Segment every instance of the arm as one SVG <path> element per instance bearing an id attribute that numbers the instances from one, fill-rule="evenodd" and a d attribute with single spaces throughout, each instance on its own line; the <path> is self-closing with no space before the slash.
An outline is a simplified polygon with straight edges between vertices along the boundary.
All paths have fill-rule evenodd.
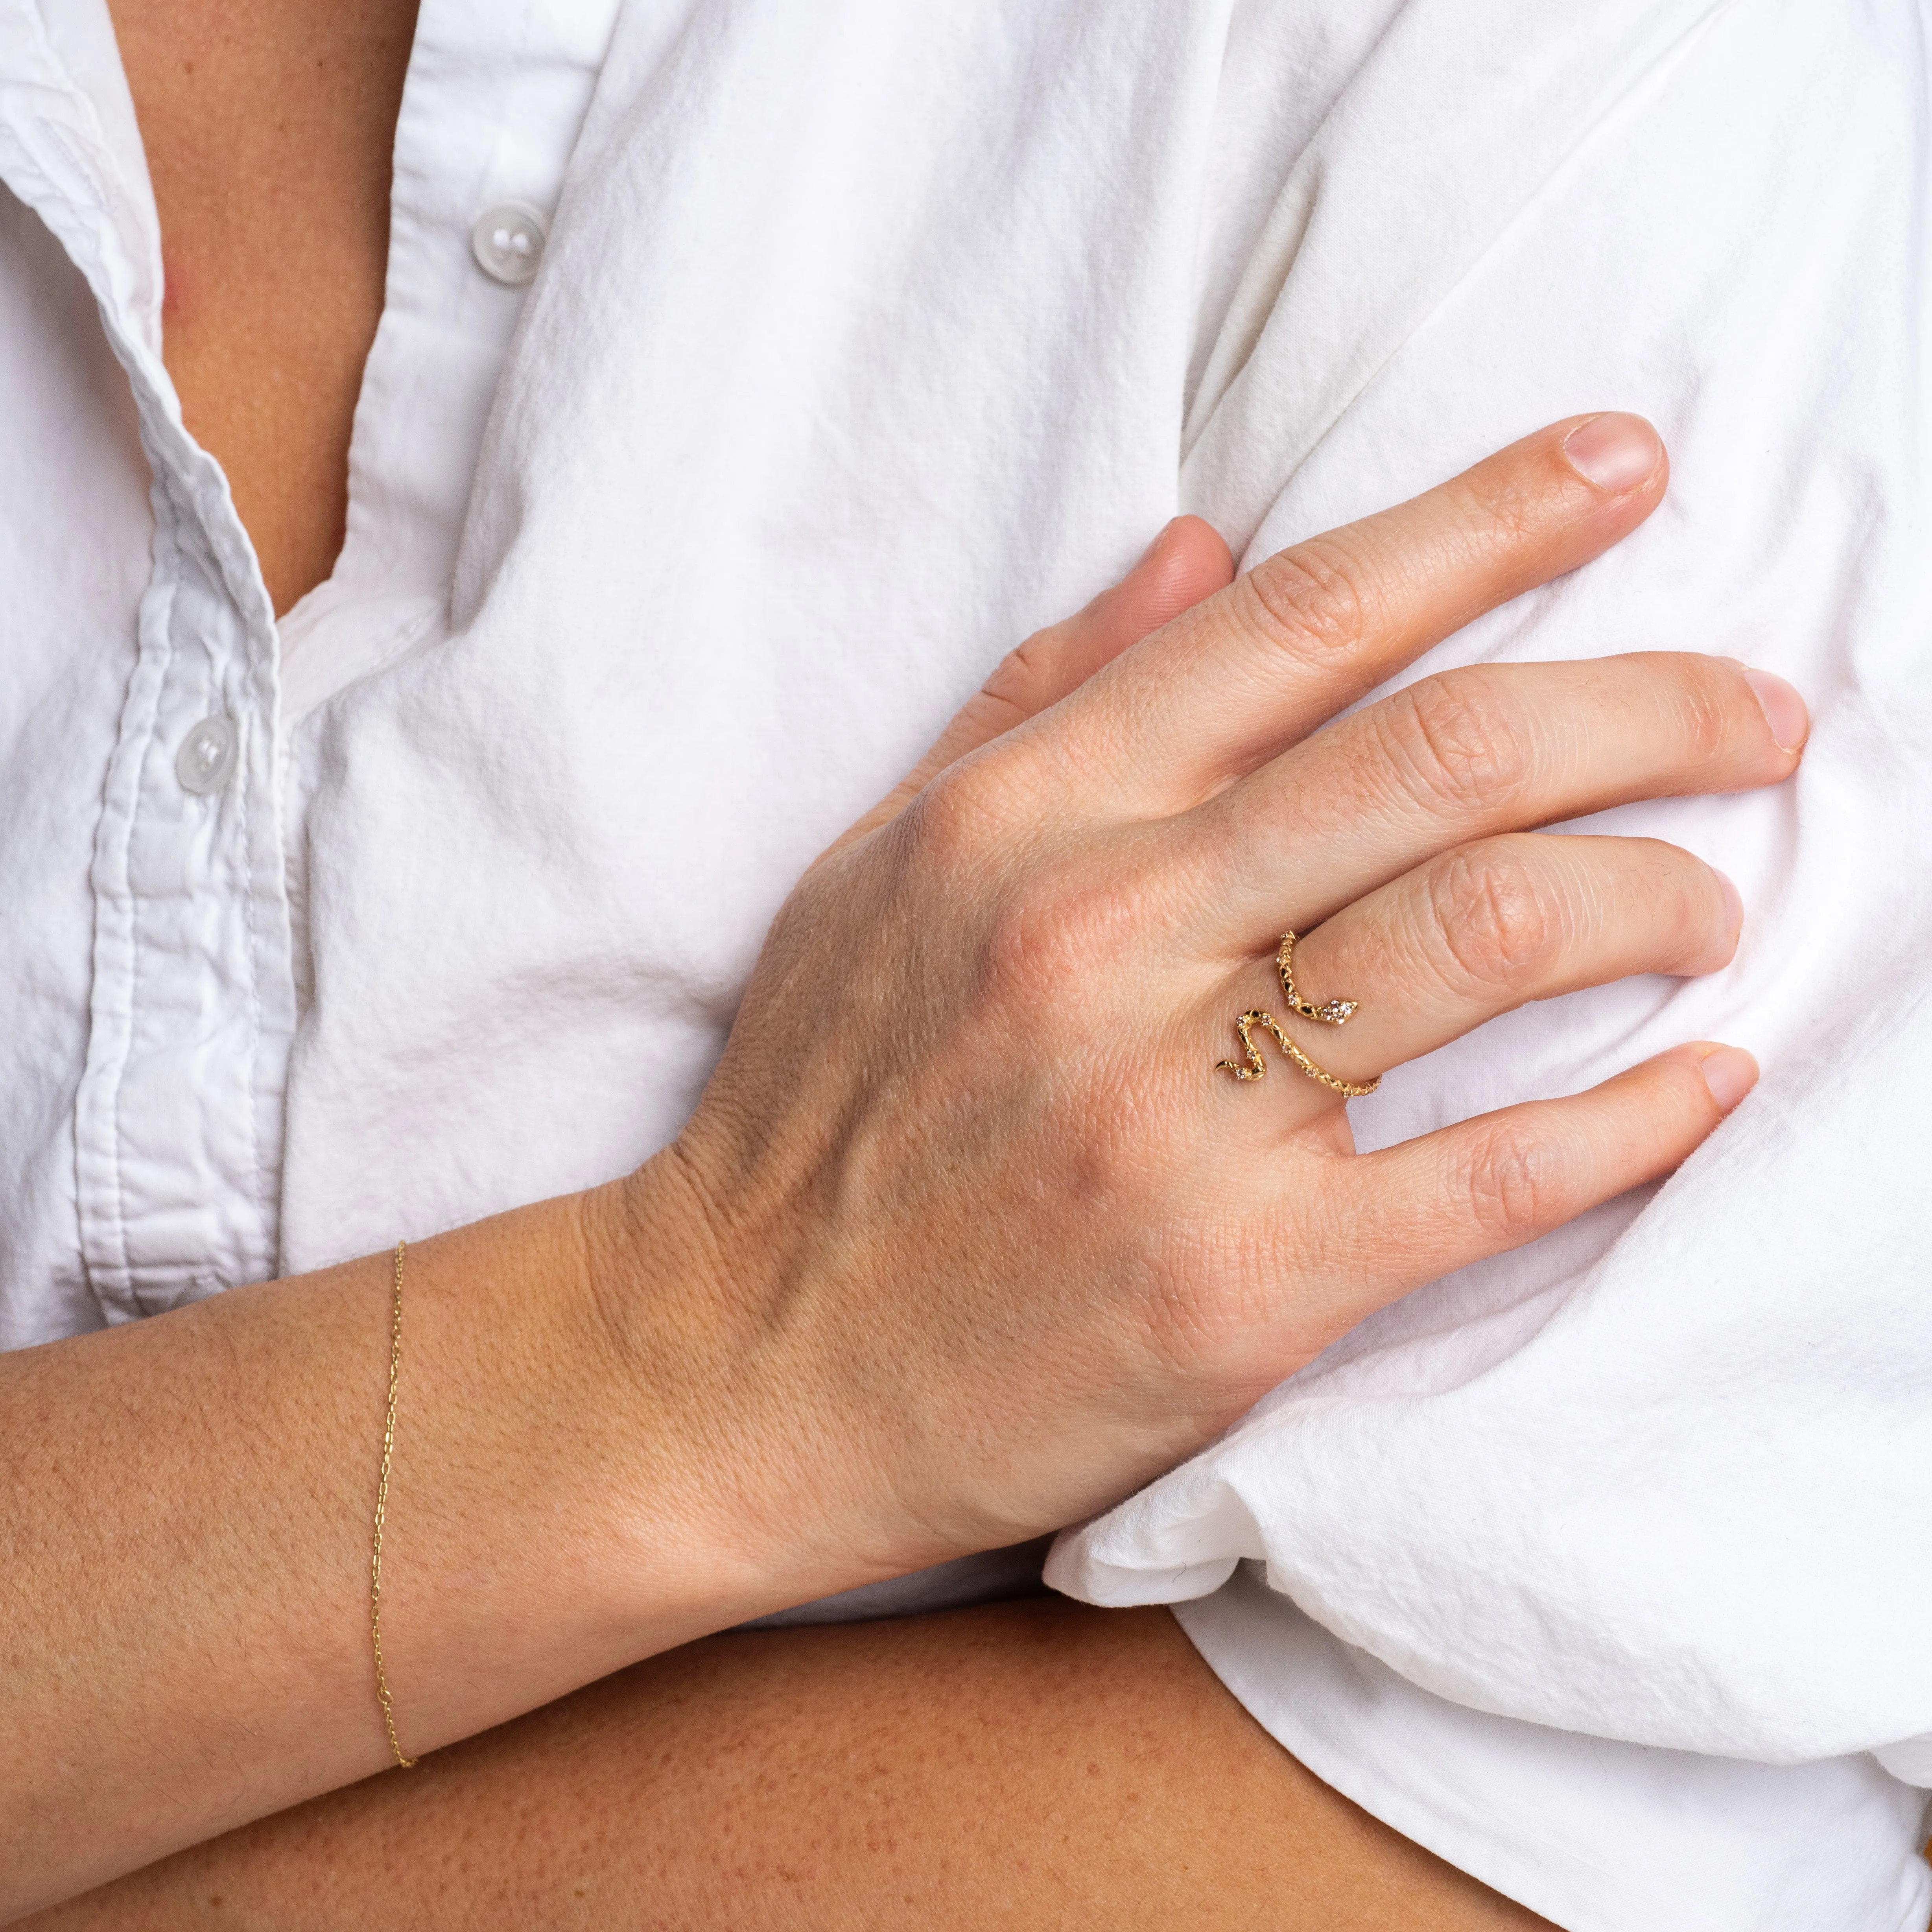
<path id="1" fill-rule="evenodd" d="M 154 1321 L 0 1358 L 0 1440 L 10 1502 L 4 1532 L 8 1665 L 4 1887 L 15 1909 L 381 1767 L 388 1753 L 374 1701 L 367 1613 L 369 1528 L 388 1340 L 389 1278 L 381 1258 L 232 1293 Z M 718 1387 L 718 1336 L 693 1318 L 687 1210 L 661 1166 L 638 1183 L 652 1237 L 648 1253 L 620 1253 L 608 1204 L 597 1196 L 543 1204 L 409 1250 L 398 1465 L 385 1582 L 386 1656 L 408 1749 L 424 1748 L 485 1726 L 628 1661 L 730 1621 L 782 1582 L 750 1514 L 728 1524 L 710 1484 L 695 1398 Z M 598 1298 L 621 1286 L 650 1316 L 652 1340 L 633 1320 L 627 1355 L 611 1346 Z"/>
<path id="2" fill-rule="evenodd" d="M 352 1932 L 375 1916 L 427 1932 L 484 1932 L 484 1928 L 676 1926 L 682 1932 L 845 1932 L 852 1926 L 920 1925 L 936 1932 L 1105 1926 L 1123 1932 L 1314 1925 L 1330 1932 L 1526 1932 L 1546 1924 L 1358 1810 L 1274 1744 L 1213 1676 L 1164 1610 L 1102 1612 L 1050 1599 L 878 1624 L 718 1637 L 637 1668 L 436 1758 L 417 1781 L 378 1778 L 191 1851 L 33 1922 L 32 1932 L 186 1932 L 215 1922 Z"/>
<path id="3" fill-rule="evenodd" d="M 9 1692 L 0 1705 L 0 1918 L 385 1767 L 391 1756 L 375 1698 L 368 1617 L 369 1550 L 389 1338 L 392 1277 L 387 1256 L 228 1294 L 151 1322 L 0 1358 L 0 1613 Z M 878 1574 L 838 1546 L 820 1471 L 784 1452 L 762 1468 L 749 1429 L 758 1406 L 733 1389 L 748 1358 L 769 1369 L 749 1304 L 719 1298 L 705 1221 L 676 1156 L 662 1155 L 620 1186 L 524 1208 L 408 1248 L 396 1463 L 386 1532 L 385 1654 L 404 1748 L 412 1754 L 488 1727 L 641 1656 Z M 1017 652 L 867 826 L 886 822 L 936 768 L 1044 701 L 1035 681 L 1046 664 L 1070 682 L 1228 580 L 1226 547 L 1198 521 L 1183 519 L 1124 584 Z"/>
<path id="4" fill-rule="evenodd" d="M 406 1748 L 432 1750 L 653 1652 L 769 1609 L 1051 1528 L 1101 1508 L 1192 1448 L 1376 1306 L 1675 1166 L 1749 1084 L 1745 1057 L 1704 1046 L 1670 1053 L 1585 1095 L 1516 1108 L 1358 1158 L 1334 1094 L 1284 1074 L 1262 1094 L 1211 1072 L 1286 914 L 1307 929 L 1310 984 L 1376 983 L 1375 1006 L 1324 1054 L 1358 1082 L 1520 1002 L 1632 972 L 1707 970 L 1730 956 L 1736 912 L 1707 868 L 1652 842 L 1513 838 L 1625 796 L 1775 782 L 1797 761 L 1738 666 L 1690 656 L 1468 672 L 1320 730 L 1324 719 L 1480 608 L 1585 560 L 1647 514 L 1664 487 L 1660 452 L 1592 477 L 1562 424 L 1400 509 L 1288 551 L 1130 650 L 1041 716 L 938 774 L 905 809 L 814 866 L 775 925 L 720 1068 L 686 1134 L 626 1182 L 509 1215 L 412 1249 L 385 1634 Z M 0 1907 L 18 1912 L 380 1768 L 386 1749 L 370 1682 L 362 1576 L 387 1330 L 386 1262 L 243 1291 L 139 1328 L 56 1344 L 0 1364 L 10 1660 Z M 1041 703 L 1086 669 L 1077 626 L 1007 674 Z M 1514 774 L 1507 786 L 1442 748 L 1475 722 Z"/>

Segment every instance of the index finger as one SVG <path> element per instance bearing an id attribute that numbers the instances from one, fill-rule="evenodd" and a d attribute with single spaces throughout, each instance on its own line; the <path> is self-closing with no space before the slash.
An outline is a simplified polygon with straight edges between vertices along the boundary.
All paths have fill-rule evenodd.
<path id="1" fill-rule="evenodd" d="M 1592 559 L 1637 527 L 1663 497 L 1669 470 L 1660 439 L 1642 418 L 1612 412 L 1567 420 L 1532 434 L 1417 498 L 1280 552 L 1129 651 L 1055 710 L 1051 729 L 1072 736 L 1083 768 L 1118 772 L 1123 802 L 1138 813 L 1182 812 L 1286 748 L 1476 616 Z"/>

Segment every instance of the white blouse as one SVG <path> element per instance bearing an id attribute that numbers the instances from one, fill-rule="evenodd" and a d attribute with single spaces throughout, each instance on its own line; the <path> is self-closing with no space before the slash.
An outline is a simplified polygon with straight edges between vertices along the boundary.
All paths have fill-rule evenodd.
<path id="1" fill-rule="evenodd" d="M 704 1084 L 770 914 L 808 860 L 902 771 L 1006 648 L 1114 578 L 1175 508 L 1199 510 L 1250 556 L 1420 488 L 1538 422 L 1596 406 L 1645 410 L 1672 446 L 1670 502 L 1618 552 L 1453 639 L 1430 663 L 1659 646 L 1729 651 L 1796 679 L 1817 718 L 1802 777 L 1778 795 L 1645 806 L 1616 820 L 1692 844 L 1739 880 L 1751 916 L 1738 964 L 1708 982 L 1636 982 L 1521 1014 L 1394 1077 L 1355 1116 L 1370 1143 L 1529 1094 L 1570 1089 L 1678 1038 L 1727 1036 L 1760 1052 L 1763 1085 L 1676 1181 L 1408 1300 L 1292 1380 L 1207 1453 L 1060 1546 L 1052 1575 L 1096 1600 L 1170 1600 L 1223 1679 L 1315 1771 L 1414 1838 L 1576 1931 L 1924 1932 L 1932 1876 L 1916 1856 L 1932 1759 L 1932 1276 L 1918 1251 L 1932 1110 L 1932 737 L 1930 107 L 1920 8 L 1891 0 L 1180 0 L 1160 9 L 1034 0 L 424 0 L 398 128 L 388 299 L 356 418 L 348 540 L 333 577 L 278 625 L 219 466 L 187 436 L 160 354 L 160 254 L 151 191 L 103 0 L 0 0 L 0 1346 L 23 1346 L 380 1247 L 626 1170 L 673 1134 Z"/>

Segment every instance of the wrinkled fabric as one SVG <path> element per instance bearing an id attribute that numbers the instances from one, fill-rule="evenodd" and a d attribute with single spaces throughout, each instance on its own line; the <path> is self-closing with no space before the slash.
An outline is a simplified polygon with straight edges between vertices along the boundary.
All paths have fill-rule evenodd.
<path id="1" fill-rule="evenodd" d="M 1248 275 L 1267 311 L 1223 392 L 1198 399 L 1184 498 L 1244 531 L 1262 444 L 1279 423 L 1305 454 L 1256 531 L 1249 557 L 1404 494 L 1520 428 L 1599 401 L 1650 414 L 1671 446 L 1672 488 L 1658 517 L 1609 557 L 1468 628 L 1416 668 L 1658 647 L 1724 652 L 1792 677 L 1813 704 L 1815 730 L 1798 778 L 1775 794 L 1654 804 L 1604 814 L 1583 829 L 1670 837 L 1732 874 L 1748 910 L 1737 964 L 1705 981 L 1636 981 L 1520 1012 L 1394 1076 L 1353 1115 L 1371 1147 L 1530 1096 L 1576 1090 L 1682 1038 L 1729 1039 L 1759 1054 L 1762 1085 L 1675 1178 L 1520 1253 L 1464 1270 L 1365 1323 L 1189 1463 L 1058 1546 L 1048 1580 L 1097 1603 L 1202 1599 L 1250 1558 L 1263 1570 L 1305 1666 L 1244 1692 L 1258 1715 L 1333 1781 L 1384 1776 L 1418 1723 L 1413 1686 L 1485 1712 L 1597 1739 L 1780 1765 L 1872 1754 L 1901 1780 L 1932 1783 L 1931 1270 L 1924 1248 L 1932 1132 L 1932 542 L 1925 20 L 1918 8 L 1736 4 L 1711 10 L 1593 122 L 1565 116 L 1569 148 L 1487 235 L 1443 244 L 1495 148 L 1477 136 L 1399 178 L 1406 236 L 1364 303 L 1352 292 L 1364 228 L 1395 199 L 1390 154 L 1438 127 L 1428 9 L 1408 9 L 1301 158 Z M 1388 1697 L 1336 1748 L 1306 1733 L 1314 1672 L 1334 1696 L 1373 1664 L 1388 1666 Z M 1593 1880 L 1602 1912 L 1562 1923 L 1683 1922 L 1666 1888 L 1628 1867 Z M 1264 1615 L 1204 1604 L 1183 1621 L 1231 1683 L 1246 1672 Z M 1541 58 L 1568 48 L 1568 21 L 1533 28 L 1508 112 L 1480 104 L 1490 124 L 1546 111 Z M 1911 1868 L 1851 1924 L 1922 1924 L 1924 1874 Z M 1772 1889 L 1752 1924 L 1821 1923 L 1809 1886 Z M 1299 317 L 1318 316 L 1337 349 L 1312 375 Z"/>
<path id="2" fill-rule="evenodd" d="M 1580 1088 L 1680 1039 L 1731 1039 L 1759 1054 L 1763 1085 L 1670 1183 L 1520 1253 L 1468 1270 L 1368 1322 L 1184 1467 L 1061 1546 L 1055 1578 L 1108 1600 L 1202 1594 L 1251 1556 L 1324 1624 L 1428 1688 L 1502 1714 L 1664 1745 L 1784 1760 L 1890 1746 L 1932 1730 L 1932 1532 L 1918 1528 L 1932 1456 L 1932 1274 L 1921 1233 L 1932 1204 L 1932 398 L 1921 387 L 1932 333 L 1912 272 L 1932 259 L 1932 183 L 1909 164 L 1927 139 L 1916 15 L 1784 4 L 1723 8 L 1630 88 L 1434 299 L 1370 381 L 1338 409 L 1263 334 L 1203 426 L 1185 472 L 1229 524 L 1265 422 L 1308 398 L 1319 439 L 1262 521 L 1251 553 L 1364 511 L 1482 452 L 1496 433 L 1600 398 L 1650 413 L 1672 452 L 1670 499 L 1647 527 L 1606 558 L 1468 628 L 1417 668 L 1648 648 L 1718 651 L 1778 670 L 1808 694 L 1816 724 L 1800 776 L 1775 792 L 1645 805 L 1599 816 L 1585 829 L 1672 837 L 1732 874 L 1748 910 L 1738 962 L 1707 980 L 1640 980 L 1521 1012 L 1394 1077 L 1353 1113 L 1364 1144 L 1383 1144 L 1512 1100 Z M 1361 119 L 1346 98 L 1301 164 L 1320 205 L 1386 164 L 1367 71 Z M 1272 316 L 1347 304 L 1346 274 L 1305 214 Z"/>
<path id="3" fill-rule="evenodd" d="M 334 578 L 278 625 L 218 466 L 188 435 L 159 356 L 160 258 L 143 164 L 98 0 L 0 0 L 0 1070 L 20 1102 L 0 1124 L 0 1340 L 22 1345 L 380 1248 L 626 1171 L 674 1134 L 703 1086 L 770 915 L 810 857 L 898 777 L 1006 648 L 1116 577 L 1175 509 L 1199 510 L 1250 556 L 1418 489 L 1538 422 L 1598 406 L 1645 410 L 1672 445 L 1670 501 L 1611 556 L 1462 634 L 1425 665 L 1658 646 L 1730 651 L 1797 680 L 1817 720 L 1802 777 L 1775 796 L 1652 806 L 1613 820 L 1688 843 L 1738 879 L 1751 915 L 1738 964 L 1706 982 L 1638 982 L 1519 1015 L 1395 1076 L 1355 1117 L 1372 1145 L 1526 1095 L 1569 1090 L 1678 1038 L 1731 1037 L 1760 1053 L 1764 1084 L 1678 1178 L 1523 1253 L 1412 1296 L 1295 1378 L 1207 1453 L 1060 1546 L 1054 1580 L 1098 1601 L 1166 1600 L 1256 1717 L 1332 1783 L 1485 1880 L 1570 1928 L 1922 1928 L 1932 1894 L 1916 1850 L 1927 1767 L 1932 1324 L 1919 1261 L 1926 791 L 1925 54 L 1914 0 L 1412 0 L 1096 9 L 1067 0 L 425 5 L 400 124 L 388 302 L 356 418 L 349 541 Z M 490 284 L 467 256 L 469 221 L 504 198 L 554 213 L 542 268 L 526 292 Z M 176 749 L 212 714 L 237 725 L 237 776 L 206 798 L 182 790 Z"/>

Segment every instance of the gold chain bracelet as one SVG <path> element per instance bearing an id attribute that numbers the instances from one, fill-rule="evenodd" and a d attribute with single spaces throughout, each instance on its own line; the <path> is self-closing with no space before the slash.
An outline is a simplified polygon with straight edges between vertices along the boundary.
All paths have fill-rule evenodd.
<path id="1" fill-rule="evenodd" d="M 393 1300 L 388 1400 L 373 1532 L 370 1574 L 370 1616 L 376 1690 L 390 1744 L 398 1765 L 405 1769 L 414 1768 L 418 1760 L 404 1755 L 398 1738 L 391 1694 L 385 1672 L 380 1625 L 380 1604 L 382 1537 L 392 1466 L 395 1427 L 402 1320 L 402 1299 L 405 1244 L 399 1240 L 394 1253 Z"/>

